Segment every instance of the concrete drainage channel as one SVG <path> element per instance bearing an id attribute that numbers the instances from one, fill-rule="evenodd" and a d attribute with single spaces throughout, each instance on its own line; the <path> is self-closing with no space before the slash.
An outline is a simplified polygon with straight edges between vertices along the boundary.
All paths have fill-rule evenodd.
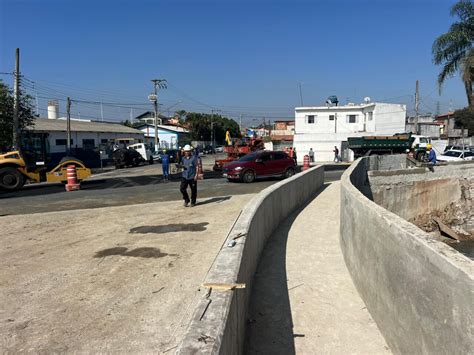
<path id="1" fill-rule="evenodd" d="M 423 183 L 428 179 L 433 179 L 432 185 L 442 184 L 444 190 L 455 191 L 444 195 L 428 190 L 423 184 L 415 185 L 415 174 L 421 174 L 416 170 L 406 170 L 403 175 L 403 184 L 398 182 L 389 189 L 397 188 L 396 192 L 380 189 L 381 181 L 387 184 L 391 176 L 389 172 L 375 174 L 369 170 L 389 170 L 391 165 L 396 169 L 400 169 L 400 157 L 370 157 L 357 160 L 343 175 L 341 181 L 341 246 L 348 269 L 362 298 L 388 344 L 395 353 L 418 354 L 436 353 L 445 354 L 465 354 L 472 353 L 474 346 L 473 321 L 474 262 L 442 242 L 433 239 L 425 232 L 403 218 L 377 204 L 373 200 L 381 199 L 387 207 L 395 211 L 411 198 L 424 205 L 433 205 L 441 203 L 440 198 L 445 196 L 445 204 L 460 194 L 457 180 L 446 180 L 442 168 L 435 168 L 435 173 L 417 178 Z M 468 169 L 465 165 L 451 169 Z M 416 208 L 416 204 L 412 201 L 411 208 Z M 402 207 L 399 214 L 407 212 Z M 394 200 L 388 201 L 391 193 Z M 461 170 L 456 175 L 462 176 Z M 396 200 L 396 205 L 389 205 Z M 385 194 L 383 199 L 378 195 Z"/>
<path id="2" fill-rule="evenodd" d="M 178 354 L 239 354 L 243 353 L 246 320 L 253 279 L 262 251 L 268 238 L 283 220 L 312 197 L 324 185 L 324 166 L 318 166 L 268 187 L 251 200 L 244 209 L 233 227 L 203 282 L 210 287 L 201 289 L 202 294 L 193 313 L 193 317 L 184 338 L 177 351 Z"/>

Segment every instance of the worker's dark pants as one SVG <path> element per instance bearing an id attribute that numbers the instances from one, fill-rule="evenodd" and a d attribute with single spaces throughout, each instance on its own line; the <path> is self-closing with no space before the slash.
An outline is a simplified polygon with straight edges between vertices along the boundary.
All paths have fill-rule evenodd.
<path id="1" fill-rule="evenodd" d="M 310 156 L 310 162 L 314 162 L 314 156 Z"/>
<path id="2" fill-rule="evenodd" d="M 187 188 L 189 184 L 191 189 L 191 203 L 196 203 L 197 193 L 197 183 L 194 179 L 188 180 L 184 178 L 182 178 L 180 188 L 180 190 L 183 196 L 184 202 L 189 203 L 190 201 L 189 196 L 187 192 Z"/>
<path id="3" fill-rule="evenodd" d="M 169 164 L 162 164 L 163 176 L 164 179 L 169 179 Z"/>

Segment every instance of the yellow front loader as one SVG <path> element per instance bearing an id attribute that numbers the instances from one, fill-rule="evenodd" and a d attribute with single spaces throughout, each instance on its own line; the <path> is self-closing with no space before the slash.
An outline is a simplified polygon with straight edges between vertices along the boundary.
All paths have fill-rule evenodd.
<path id="1" fill-rule="evenodd" d="M 10 191 L 15 191 L 21 189 L 26 182 L 61 182 L 65 183 L 67 180 L 67 173 L 66 175 L 67 166 L 72 165 L 76 165 L 77 177 L 78 181 L 82 181 L 91 175 L 91 170 L 87 168 L 82 161 L 72 157 L 66 157 L 61 160 L 59 164 L 50 171 L 44 166 L 41 166 L 35 162 L 29 162 L 29 159 L 19 151 L 14 151 L 0 155 L 0 189 L 4 189 Z"/>

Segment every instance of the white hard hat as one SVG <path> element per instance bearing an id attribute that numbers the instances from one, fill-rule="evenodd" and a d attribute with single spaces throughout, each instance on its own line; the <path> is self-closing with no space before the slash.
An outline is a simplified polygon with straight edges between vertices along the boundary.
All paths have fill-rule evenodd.
<path id="1" fill-rule="evenodd" d="M 191 151 L 192 149 L 192 147 L 188 144 L 187 143 L 184 147 L 184 151 Z"/>

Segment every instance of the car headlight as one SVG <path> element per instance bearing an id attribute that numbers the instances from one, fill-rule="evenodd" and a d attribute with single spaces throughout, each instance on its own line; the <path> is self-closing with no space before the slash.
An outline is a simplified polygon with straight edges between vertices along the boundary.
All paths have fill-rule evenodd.
<path id="1" fill-rule="evenodd" d="M 238 167 L 234 168 L 235 171 L 239 171 L 243 169 L 242 167 Z"/>

